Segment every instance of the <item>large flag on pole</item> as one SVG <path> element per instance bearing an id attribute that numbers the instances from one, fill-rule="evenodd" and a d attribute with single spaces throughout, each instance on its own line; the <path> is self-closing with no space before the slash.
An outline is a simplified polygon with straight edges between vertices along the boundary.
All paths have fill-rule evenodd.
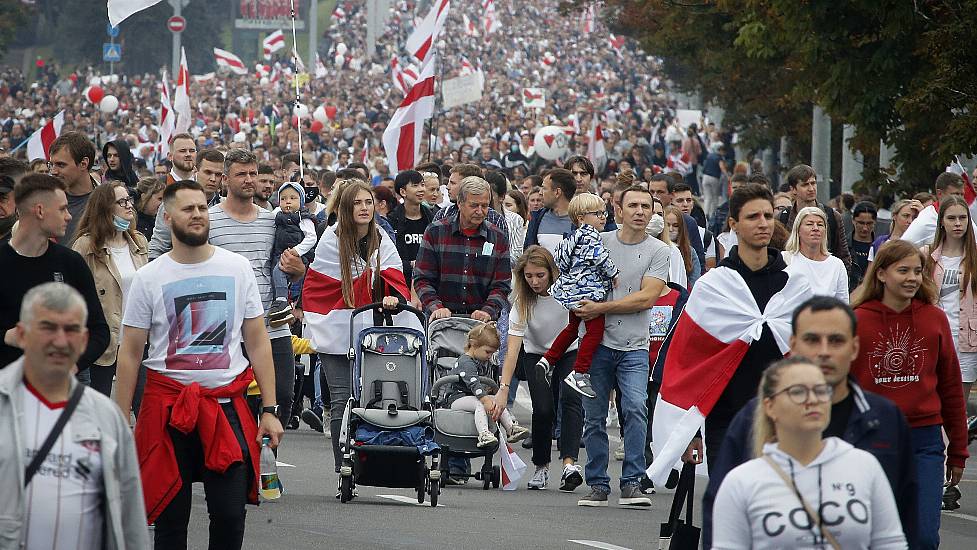
<path id="1" fill-rule="evenodd" d="M 175 114 L 171 102 L 168 82 L 164 71 L 162 76 L 161 91 L 161 104 L 159 122 L 160 143 L 159 148 L 159 158 L 165 158 L 169 151 L 169 143 L 175 128 Z"/>
<path id="2" fill-rule="evenodd" d="M 271 59 L 271 54 L 285 47 L 285 37 L 282 30 L 277 30 L 266 37 L 263 41 L 263 53 L 265 59 Z"/>
<path id="3" fill-rule="evenodd" d="M 177 116 L 176 117 L 174 132 L 177 134 L 187 132 L 192 123 L 192 116 L 189 95 L 190 74 L 187 63 L 185 49 L 181 47 L 181 60 L 179 72 L 176 83 L 176 88 L 174 93 L 173 108 Z"/>
<path id="4" fill-rule="evenodd" d="M 160 2 L 162 0 L 108 0 L 107 4 L 108 16 L 110 22 L 112 26 L 118 26 L 123 20 L 136 13 L 152 6 Z"/>
<path id="5" fill-rule="evenodd" d="M 232 72 L 238 75 L 248 75 L 248 70 L 241 59 L 232 53 L 215 47 L 213 49 L 215 57 L 216 63 L 219 67 L 227 68 Z"/>
<path id="6" fill-rule="evenodd" d="M 382 140 L 391 173 L 395 174 L 407 169 L 412 169 L 419 161 L 419 148 L 423 138 L 425 121 L 433 116 L 435 99 L 435 81 L 434 68 L 437 57 L 432 55 L 421 68 L 419 79 L 411 88 L 393 115 L 382 136 Z"/>
<path id="7" fill-rule="evenodd" d="M 64 121 L 64 111 L 61 111 L 41 128 L 35 131 L 28 140 L 27 145 L 27 155 L 29 162 L 38 159 L 42 159 L 49 160 L 49 152 L 50 146 L 56 138 L 60 135 Z"/>
<path id="8" fill-rule="evenodd" d="M 406 45 L 408 52 L 421 62 L 427 62 L 434 50 L 433 46 L 439 34 L 445 23 L 450 5 L 450 0 L 436 0 L 433 4 L 429 13 L 415 28 L 407 40 Z"/>
<path id="9" fill-rule="evenodd" d="M 734 269 L 721 266 L 711 270 L 699 279 L 676 325 L 665 361 L 662 385 L 655 411 L 653 425 L 654 460 L 645 473 L 657 485 L 664 485 L 672 468 L 681 457 L 726 387 L 752 343 L 760 338 L 764 325 L 769 327 L 781 352 L 788 353 L 792 312 L 813 293 L 808 279 L 801 275 L 790 275 L 785 288 L 770 299 L 765 310 L 761 312 L 746 282 Z"/>

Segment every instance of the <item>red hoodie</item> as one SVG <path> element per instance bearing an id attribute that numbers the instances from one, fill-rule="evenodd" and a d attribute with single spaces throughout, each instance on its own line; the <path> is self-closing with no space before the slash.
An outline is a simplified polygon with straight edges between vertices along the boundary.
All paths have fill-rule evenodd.
<path id="1" fill-rule="evenodd" d="M 850 369 L 864 389 L 889 398 L 897 404 L 913 428 L 937 425 L 943 425 L 949 437 L 947 465 L 964 467 L 967 456 L 967 424 L 960 369 L 946 314 L 936 306 L 914 299 L 903 312 L 896 312 L 878 300 L 868 301 L 854 310 L 858 320 L 859 355 Z"/>

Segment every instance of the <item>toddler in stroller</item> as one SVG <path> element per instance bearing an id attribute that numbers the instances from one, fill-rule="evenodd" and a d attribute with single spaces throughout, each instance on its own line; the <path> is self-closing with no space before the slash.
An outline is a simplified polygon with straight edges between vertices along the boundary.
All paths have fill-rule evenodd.
<path id="1" fill-rule="evenodd" d="M 488 388 L 479 380 L 479 376 L 491 376 L 492 372 L 488 364 L 489 358 L 498 350 L 500 343 L 496 323 L 492 322 L 476 326 L 469 332 L 464 352 L 459 358 L 454 368 L 447 375 L 456 376 L 461 380 L 444 386 L 442 401 L 454 410 L 461 410 L 475 413 L 474 419 L 479 434 L 477 447 L 482 448 L 496 444 L 499 439 L 489 430 L 488 413 L 493 413 L 496 405 Z M 518 441 L 526 438 L 530 430 L 518 424 L 508 410 L 504 410 L 499 418 L 499 422 L 506 433 L 508 442 Z"/>

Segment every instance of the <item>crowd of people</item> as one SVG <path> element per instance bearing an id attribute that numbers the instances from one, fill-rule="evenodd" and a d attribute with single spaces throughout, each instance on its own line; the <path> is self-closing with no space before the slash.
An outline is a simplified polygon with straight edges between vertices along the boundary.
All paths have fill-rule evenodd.
<path id="1" fill-rule="evenodd" d="M 755 164 L 734 158 L 728 135 L 705 120 L 681 128 L 652 59 L 629 47 L 610 48 L 577 39 L 579 20 L 555 16 L 555 2 L 499 7 L 502 25 L 521 32 L 492 34 L 484 44 L 461 31 L 446 33 L 440 45 L 447 77 L 463 56 L 486 71 L 483 101 L 445 112 L 416 169 L 390 174 L 378 138 L 398 96 L 385 69 L 365 65 L 362 2 L 343 2 L 345 23 L 327 31 L 327 78 L 312 79 L 303 101 L 337 107 L 318 133 L 303 119 L 302 139 L 288 115 L 288 89 L 277 81 L 222 77 L 193 84 L 197 117 L 190 131 L 159 144 L 157 76 L 104 81 L 123 107 L 111 116 L 95 112 L 78 95 L 90 75 L 60 75 L 53 63 L 29 86 L 11 69 L 2 74 L 0 118 L 0 266 L 13 275 L 0 289 L 0 419 L 10 445 L 0 468 L 21 480 L 4 509 L 25 521 L 0 526 L 0 539 L 44 546 L 59 531 L 75 532 L 82 547 L 147 548 L 150 522 L 157 548 L 185 548 L 193 481 L 204 481 L 212 535 L 240 548 L 245 532 L 246 505 L 257 503 L 260 443 L 277 448 L 287 428 L 330 429 L 336 472 L 341 468 L 340 423 L 352 389 L 346 343 L 350 309 L 377 302 L 389 309 L 412 303 L 432 320 L 462 314 L 484 323 L 473 331 L 460 368 L 482 367 L 495 354 L 501 366 L 495 396 L 478 383 L 453 387 L 451 407 L 474 411 L 481 444 L 495 443 L 490 421 L 505 426 L 499 435 L 533 449 L 529 490 L 548 489 L 554 438 L 560 462 L 558 489 L 569 493 L 586 484 L 579 506 L 607 507 L 611 493 L 610 460 L 622 460 L 618 505 L 649 508 L 656 485 L 674 486 L 679 462 L 708 464 L 709 484 L 703 500 L 706 548 L 823 547 L 936 548 L 941 510 L 956 507 L 974 421 L 968 422 L 968 395 L 977 376 L 976 235 L 960 175 L 941 173 L 932 193 L 901 199 L 843 196 L 819 203 L 817 173 L 807 165 L 794 166 L 777 189 Z M 54 112 L 63 109 L 66 122 L 42 161 L 27 162 L 17 147 Z M 551 123 L 574 131 L 566 158 L 547 162 L 532 150 L 534 129 Z M 520 379 L 528 384 L 533 414 L 529 431 L 508 412 Z M 399 6 L 377 48 L 393 56 L 410 9 Z M 586 137 L 593 111 L 605 126 L 607 155 L 588 159 Z M 530 81 L 551 90 L 543 111 L 522 110 L 519 88 Z M 448 483 L 466 484 L 467 461 L 453 460 Z M 609 417 L 616 417 L 623 444 L 611 449 Z M 315 355 L 310 375 L 297 365 L 297 353 Z M 41 465 L 55 444 L 62 469 Z M 691 401 L 681 392 L 692 384 L 709 387 Z M 245 399 L 249 389 L 261 394 L 257 412 Z M 294 71 L 294 61 L 279 61 L 272 71 Z"/>

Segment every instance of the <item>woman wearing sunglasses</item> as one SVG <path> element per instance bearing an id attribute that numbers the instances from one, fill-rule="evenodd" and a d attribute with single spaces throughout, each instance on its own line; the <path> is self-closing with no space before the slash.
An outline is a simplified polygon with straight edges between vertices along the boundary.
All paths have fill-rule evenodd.
<path id="1" fill-rule="evenodd" d="M 146 238 L 137 230 L 134 205 L 126 188 L 122 183 L 111 180 L 95 188 L 81 217 L 72 249 L 81 254 L 93 275 L 98 295 L 111 335 L 110 343 L 103 355 L 97 359 L 91 373 L 92 387 L 106 395 L 110 395 L 116 368 L 116 359 L 119 346 L 119 336 L 126 294 L 135 272 L 148 262 L 148 246 Z"/>
<path id="2" fill-rule="evenodd" d="M 836 437 L 821 438 L 829 422 L 833 389 L 826 381 L 820 368 L 804 357 L 793 357 L 775 363 L 765 370 L 760 382 L 753 430 L 755 459 L 732 470 L 723 481 L 718 491 L 714 507 L 713 549 L 767 548 L 822 549 L 903 549 L 907 548 L 893 494 L 885 474 L 875 457 Z"/>
<path id="3" fill-rule="evenodd" d="M 947 315 L 936 305 L 940 295 L 939 288 L 925 269 L 926 257 L 907 240 L 892 240 L 882 245 L 862 283 L 852 295 L 852 304 L 858 320 L 859 354 L 850 370 L 864 389 L 888 398 L 898 406 L 909 422 L 917 480 L 919 548 L 938 548 L 943 486 L 955 487 L 960 481 L 968 454 L 967 447 L 968 440 L 961 372 Z M 945 429 L 950 443 L 945 450 L 943 435 Z"/>

